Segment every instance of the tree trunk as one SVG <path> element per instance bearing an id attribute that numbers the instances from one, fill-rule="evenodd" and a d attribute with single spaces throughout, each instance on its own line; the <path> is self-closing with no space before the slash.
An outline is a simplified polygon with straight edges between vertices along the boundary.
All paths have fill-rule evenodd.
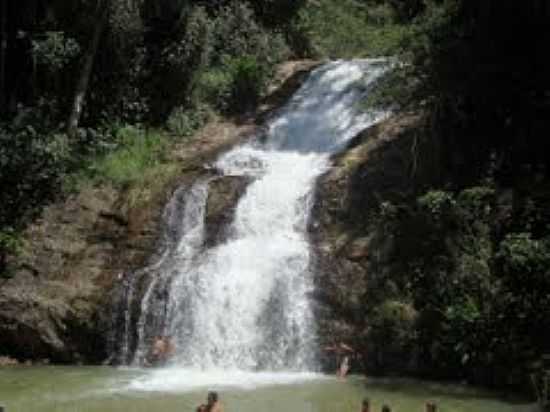
<path id="1" fill-rule="evenodd" d="M 67 125 L 67 134 L 71 137 L 75 137 L 81 116 L 94 62 L 97 52 L 101 36 L 107 24 L 109 13 L 109 8 L 111 0 L 102 0 L 99 4 L 95 27 L 93 35 L 83 60 L 83 64 L 76 88 L 69 118 Z"/>

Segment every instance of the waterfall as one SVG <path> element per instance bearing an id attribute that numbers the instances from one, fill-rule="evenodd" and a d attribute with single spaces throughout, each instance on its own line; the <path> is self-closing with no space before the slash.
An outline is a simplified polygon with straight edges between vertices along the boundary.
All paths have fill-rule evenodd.
<path id="1" fill-rule="evenodd" d="M 147 351 L 153 334 L 170 335 L 178 348 L 172 362 L 180 367 L 204 370 L 274 371 L 300 371 L 315 370 L 316 337 L 315 324 L 310 297 L 313 288 L 312 253 L 307 233 L 307 225 L 313 198 L 316 179 L 330 167 L 330 156 L 343 148 L 354 136 L 386 115 L 383 111 L 363 111 L 359 103 L 373 83 L 387 68 L 385 60 L 355 60 L 331 62 L 313 71 L 298 92 L 268 123 L 263 135 L 220 156 L 214 166 L 221 176 L 246 176 L 251 182 L 239 200 L 232 220 L 224 230 L 225 238 L 215 246 L 204 243 L 204 218 L 208 195 L 208 180 L 200 181 L 190 188 L 179 191 L 167 209 L 165 245 L 156 263 L 133 277 L 132 296 L 140 289 L 142 296 L 138 313 L 132 317 L 130 306 L 126 308 L 124 320 L 134 319 L 134 327 L 127 326 L 125 342 L 134 338 L 134 361 L 139 362 Z M 131 345 L 125 344 L 127 352 L 132 352 Z"/>

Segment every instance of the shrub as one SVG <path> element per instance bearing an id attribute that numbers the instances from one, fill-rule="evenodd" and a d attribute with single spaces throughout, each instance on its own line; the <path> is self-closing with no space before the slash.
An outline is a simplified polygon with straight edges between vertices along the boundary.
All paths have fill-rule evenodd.
<path id="1" fill-rule="evenodd" d="M 231 59 L 225 63 L 231 77 L 231 102 L 234 108 L 239 109 L 248 109 L 256 104 L 263 93 L 267 84 L 268 72 L 266 66 L 260 64 L 256 58 L 252 56 L 243 56 L 243 57 Z"/>
<path id="2" fill-rule="evenodd" d="M 439 219 L 443 215 L 450 211 L 454 207 L 456 203 L 453 194 L 447 192 L 441 191 L 430 191 L 418 199 L 418 203 L 421 208 L 429 212 L 435 219 Z"/>
<path id="3" fill-rule="evenodd" d="M 167 142 L 166 138 L 158 132 L 148 132 L 138 128 L 128 126 L 120 130 L 116 138 L 118 142 L 119 148 L 100 157 L 92 161 L 88 167 L 86 173 L 93 181 L 111 183 L 120 186 L 127 185 L 134 182 L 139 181 L 147 170 L 162 162 L 162 156 L 165 150 Z"/>
<path id="4" fill-rule="evenodd" d="M 382 108 L 393 110 L 398 110 L 418 103 L 415 99 L 418 82 L 415 77 L 411 75 L 411 67 L 407 65 L 401 65 L 393 64 L 390 70 L 383 74 L 380 79 L 371 86 L 363 102 L 363 106 L 365 110 L 369 110 Z"/>
<path id="5" fill-rule="evenodd" d="M 205 103 L 223 112 L 228 111 L 234 112 L 248 109 L 256 104 L 264 92 L 267 84 L 270 72 L 266 64 L 262 64 L 256 57 L 249 55 L 238 57 L 225 57 L 221 67 L 208 70 L 199 75 L 194 86 L 193 98 L 194 104 L 200 105 Z"/>
<path id="6" fill-rule="evenodd" d="M 49 71 L 54 72 L 61 70 L 75 58 L 80 52 L 80 47 L 76 40 L 70 37 L 66 37 L 65 33 L 61 32 L 46 32 L 44 38 L 37 38 L 32 40 L 32 52 L 38 63 L 46 67 Z"/>
<path id="7" fill-rule="evenodd" d="M 547 239 L 538 240 L 533 238 L 529 233 L 520 233 L 516 234 L 510 234 L 500 243 L 497 257 L 502 273 L 510 284 L 517 290 L 529 290 L 538 291 L 542 288 L 550 291 L 550 241 Z"/>
<path id="8" fill-rule="evenodd" d="M 61 134 L 44 133 L 26 121 L 18 126 L 11 125 L 0 129 L 0 188 L 0 203 L 3 207 L 0 211 L 0 230 L 5 226 L 17 227 L 27 219 L 32 217 L 39 206 L 55 197 L 58 192 L 58 186 L 67 170 L 70 163 L 70 149 L 66 137 Z"/>
<path id="9" fill-rule="evenodd" d="M 215 68 L 199 73 L 194 86 L 193 95 L 193 100 L 194 104 L 205 103 L 218 110 L 222 111 L 226 110 L 230 102 L 230 98 L 232 93 L 232 82 L 233 80 L 230 73 L 225 68 Z"/>
<path id="10" fill-rule="evenodd" d="M 211 111 L 207 106 L 201 105 L 201 106 L 191 109 L 186 110 L 182 107 L 175 108 L 170 115 L 167 121 L 166 127 L 171 133 L 179 137 L 189 137 L 207 122 L 211 115 Z"/>
<path id="11" fill-rule="evenodd" d="M 378 363 L 376 366 L 383 369 L 390 367 L 395 370 L 397 368 L 403 370 L 414 361 L 411 350 L 415 341 L 416 333 L 416 322 L 418 314 L 412 305 L 396 300 L 386 300 L 374 309 L 373 313 L 370 319 L 371 334 L 370 338 L 375 349 L 376 357 Z"/>
<path id="12" fill-rule="evenodd" d="M 11 276 L 9 272 L 6 267 L 7 263 L 6 259 L 8 255 L 17 255 L 20 250 L 22 245 L 22 241 L 18 233 L 13 229 L 8 227 L 0 230 L 0 278 L 7 278 Z"/>
<path id="13" fill-rule="evenodd" d="M 213 66 L 223 66 L 225 58 L 238 58 L 242 56 L 254 56 L 258 62 L 266 66 L 275 64 L 285 59 L 289 54 L 289 50 L 282 35 L 274 31 L 266 29 L 258 24 L 253 11 L 247 4 L 235 1 L 222 9 L 215 20 Z"/>
<path id="14" fill-rule="evenodd" d="M 473 218 L 481 218 L 489 215 L 492 210 L 492 203 L 494 202 L 495 192 L 494 188 L 485 186 L 475 186 L 464 190 L 458 195 L 457 200 L 458 203 L 464 212 L 466 218 L 472 219 Z"/>
<path id="15" fill-rule="evenodd" d="M 296 25 L 311 39 L 311 46 L 314 53 L 323 57 L 336 58 L 373 57 L 396 54 L 400 49 L 401 44 L 409 30 L 406 26 L 392 23 L 390 12 L 386 7 L 381 6 L 374 8 L 353 0 L 334 1 L 330 0 L 320 0 L 311 3 L 301 11 Z"/>
<path id="16" fill-rule="evenodd" d="M 168 43 L 161 53 L 161 64 L 165 74 L 163 78 L 165 84 L 159 85 L 162 99 L 157 106 L 166 106 L 173 115 L 182 112 L 176 107 L 183 106 L 186 112 L 193 108 L 206 104 L 220 111 L 246 109 L 256 103 L 275 64 L 283 60 L 289 53 L 283 35 L 259 25 L 253 10 L 247 3 L 233 1 L 210 10 L 205 9 L 201 6 L 191 8 L 183 22 L 179 39 Z M 174 94 L 174 84 L 178 85 L 178 92 Z M 165 95 L 170 95 L 170 101 L 166 101 Z M 170 87 L 169 91 L 164 89 Z"/>

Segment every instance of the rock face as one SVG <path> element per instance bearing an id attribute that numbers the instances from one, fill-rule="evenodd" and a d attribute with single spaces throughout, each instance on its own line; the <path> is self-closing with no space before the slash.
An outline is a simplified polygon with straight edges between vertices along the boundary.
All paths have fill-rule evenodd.
<path id="1" fill-rule="evenodd" d="M 172 154 L 173 161 L 181 166 L 178 174 L 138 202 L 130 191 L 107 186 L 86 188 L 78 194 L 45 208 L 40 218 L 30 226 L 24 235 L 25 244 L 21 256 L 12 259 L 9 263 L 14 276 L 10 279 L 0 281 L 0 356 L 6 355 L 21 361 L 47 359 L 60 363 L 80 362 L 95 363 L 104 361 L 108 356 L 108 332 L 113 316 L 110 312 L 115 292 L 119 290 L 127 274 L 155 259 L 155 246 L 162 234 L 161 224 L 164 207 L 176 189 L 190 185 L 197 179 L 212 175 L 202 167 L 216 158 L 218 154 L 257 132 L 260 122 L 289 97 L 299 86 L 303 78 L 315 66 L 316 62 L 294 62 L 283 65 L 277 77 L 277 85 L 256 112 L 236 119 L 214 121 L 197 134 L 192 141 L 175 148 Z M 219 178 L 212 181 L 213 189 L 208 208 L 208 235 L 211 242 L 219 241 L 221 223 L 231 217 L 233 207 L 248 182 L 239 178 Z"/>
<path id="2" fill-rule="evenodd" d="M 227 223 L 232 220 L 238 201 L 251 181 L 250 177 L 242 176 L 223 176 L 212 180 L 209 184 L 205 216 L 205 243 L 210 246 L 215 245 L 222 241 L 229 234 L 224 232 L 227 228 Z"/>
<path id="3" fill-rule="evenodd" d="M 82 361 L 97 362 L 105 358 L 105 326 L 110 313 L 97 309 L 108 307 L 109 292 L 117 282 L 120 274 L 133 265 L 142 264 L 148 257 L 157 239 L 157 224 L 162 210 L 163 196 L 138 207 L 131 207 L 126 194 L 109 187 L 86 189 L 62 203 L 50 206 L 45 209 L 40 220 L 30 227 L 26 234 L 24 252 L 13 265 L 16 269 L 15 276 L 2 285 L 0 291 L 0 347 L 2 351 L 20 359 L 33 359 L 48 358 L 56 362 L 69 362 Z"/>
<path id="4" fill-rule="evenodd" d="M 376 273 L 382 268 L 392 264 L 388 259 L 392 246 L 392 233 L 383 233 L 372 225 L 372 217 L 387 202 L 396 202 L 413 197 L 437 182 L 440 177 L 437 145 L 422 133 L 426 121 L 421 114 L 399 114 L 369 129 L 356 138 L 345 151 L 334 159 L 334 167 L 320 179 L 310 227 L 317 254 L 316 287 L 315 298 L 321 345 L 325 346 L 339 340 L 355 346 L 363 356 L 360 367 L 368 366 L 371 373 L 376 369 L 377 358 L 385 351 L 377 350 L 373 342 L 371 327 L 376 314 L 368 312 L 367 300 L 376 299 L 382 303 L 390 286 L 377 284 Z M 413 321 L 413 311 L 399 303 L 384 303 L 403 322 Z"/>

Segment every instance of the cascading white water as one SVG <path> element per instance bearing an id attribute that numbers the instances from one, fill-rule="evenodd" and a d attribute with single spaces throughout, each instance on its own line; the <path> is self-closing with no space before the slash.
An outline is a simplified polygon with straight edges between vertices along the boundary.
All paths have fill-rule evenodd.
<path id="1" fill-rule="evenodd" d="M 311 252 L 307 234 L 307 224 L 316 180 L 330 165 L 330 155 L 338 151 L 362 130 L 383 118 L 385 112 L 363 111 L 358 105 L 371 84 L 387 69 L 385 60 L 356 60 L 347 62 L 333 62 L 316 69 L 298 92 L 268 125 L 266 135 L 249 144 L 234 149 L 220 157 L 215 166 L 222 175 L 243 175 L 253 179 L 238 204 L 226 238 L 222 243 L 213 247 L 200 246 L 202 226 L 194 219 L 195 235 L 182 237 L 175 255 L 181 255 L 181 259 L 173 259 L 169 271 L 168 301 L 164 331 L 175 340 L 178 352 L 173 362 L 182 367 L 206 370 L 277 371 L 302 371 L 315 369 L 315 327 L 309 295 L 312 290 Z M 203 219 L 206 195 L 187 198 L 186 208 Z M 146 344 L 141 336 L 137 352 L 143 352 Z M 142 306 L 142 313 L 147 311 L 147 296 Z M 190 221 L 186 214 L 181 222 Z"/>
<path id="2" fill-rule="evenodd" d="M 151 305 L 152 301 L 151 297 L 159 283 L 169 281 L 174 271 L 178 281 L 187 279 L 187 274 L 202 245 L 204 234 L 204 220 L 205 206 L 208 193 L 208 186 L 209 180 L 199 180 L 183 196 L 183 207 L 177 199 L 182 195 L 178 191 L 166 209 L 164 219 L 167 223 L 167 232 L 165 236 L 172 239 L 166 239 L 166 243 L 172 246 L 172 248 L 167 247 L 154 265 L 153 269 L 157 269 L 157 276 L 152 277 L 143 297 L 141 308 L 142 314 L 137 325 L 137 340 L 138 344 L 134 358 L 140 362 L 145 358 L 150 348 L 150 342 L 145 337 L 147 317 L 151 310 L 158 310 L 157 306 Z M 178 212 L 182 206 L 183 214 Z"/>
<path id="3" fill-rule="evenodd" d="M 201 254 L 198 264 L 181 277 L 183 281 L 171 289 L 172 319 L 169 333 L 177 338 L 178 347 L 182 348 L 178 363 L 206 368 L 220 367 L 231 369 L 286 369 L 303 370 L 312 365 L 310 344 L 314 335 L 307 294 L 311 289 L 311 277 L 307 273 L 309 261 L 309 247 L 305 232 L 311 194 L 315 177 L 324 170 L 327 161 L 322 156 L 262 149 L 247 146 L 232 151 L 218 161 L 217 166 L 224 173 L 253 174 L 258 178 L 251 184 L 239 203 L 229 231 L 229 238 L 222 244 Z M 189 310 L 179 310 L 182 301 Z"/>

